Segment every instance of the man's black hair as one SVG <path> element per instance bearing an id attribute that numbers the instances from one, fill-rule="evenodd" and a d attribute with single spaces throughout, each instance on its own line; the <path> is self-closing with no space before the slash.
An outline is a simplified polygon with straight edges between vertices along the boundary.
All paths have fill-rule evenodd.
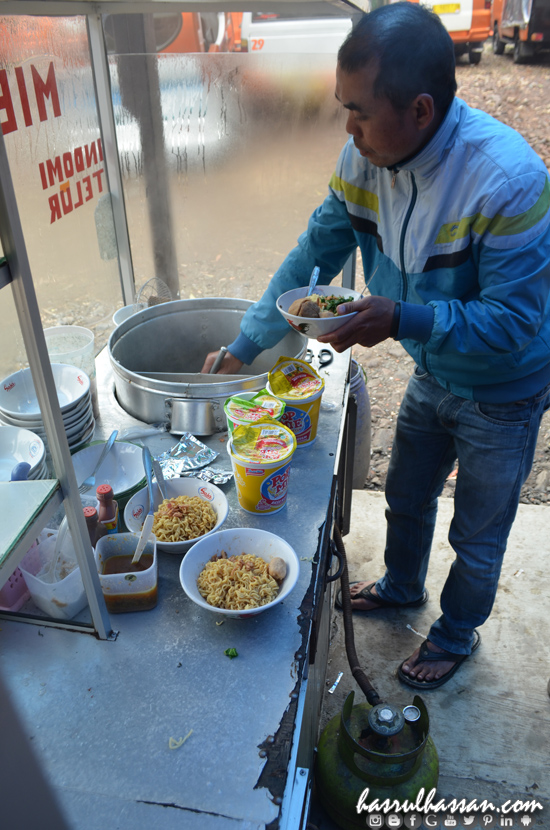
<path id="1" fill-rule="evenodd" d="M 357 73 L 373 60 L 379 65 L 378 74 L 374 86 L 375 97 L 385 96 L 396 109 L 406 109 L 418 94 L 427 93 L 432 96 L 437 111 L 443 116 L 456 94 L 455 59 L 453 42 L 438 16 L 429 9 L 412 2 L 400 2 L 382 6 L 363 16 L 353 28 L 338 51 L 338 64 L 345 73 Z"/>

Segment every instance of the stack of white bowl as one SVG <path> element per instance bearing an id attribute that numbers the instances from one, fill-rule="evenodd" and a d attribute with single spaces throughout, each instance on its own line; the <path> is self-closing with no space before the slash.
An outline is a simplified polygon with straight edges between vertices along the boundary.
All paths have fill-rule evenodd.
<path id="1" fill-rule="evenodd" d="M 82 369 L 66 364 L 51 364 L 53 375 L 66 433 L 70 449 L 74 451 L 91 439 L 95 428 L 89 377 Z M 11 374 L 0 383 L 0 423 L 30 430 L 46 442 L 46 434 L 30 370 L 27 368 Z"/>
<path id="2" fill-rule="evenodd" d="M 0 430 L 0 481 L 10 481 L 14 469 L 20 462 L 26 462 L 31 466 L 26 479 L 43 479 L 48 477 L 45 448 L 44 444 L 40 436 L 29 430 L 20 427 L 1 425 Z"/>

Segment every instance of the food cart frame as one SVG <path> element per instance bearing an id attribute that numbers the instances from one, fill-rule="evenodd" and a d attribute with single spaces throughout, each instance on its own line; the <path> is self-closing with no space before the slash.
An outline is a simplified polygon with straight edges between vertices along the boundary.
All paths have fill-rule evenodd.
<path id="1" fill-rule="evenodd" d="M 328 572 L 334 570 L 332 532 L 335 523 L 346 534 L 349 524 L 357 405 L 349 394 L 349 354 L 337 355 L 326 373 L 327 391 L 321 435 L 308 463 L 304 454 L 296 464 L 295 476 L 306 476 L 294 509 L 275 517 L 252 517 L 250 521 L 287 537 L 305 554 L 301 577 L 293 600 L 277 613 L 292 642 L 281 644 L 260 616 L 257 620 L 274 655 L 273 693 L 258 708 L 259 717 L 271 722 L 272 728 L 259 743 L 246 743 L 244 750 L 249 766 L 242 785 L 229 769 L 221 777 L 221 787 L 237 788 L 236 802 L 244 800 L 243 816 L 235 805 L 221 810 L 218 797 L 194 791 L 179 804 L 162 801 L 166 757 L 155 774 L 152 766 L 142 780 L 143 794 L 120 820 L 120 827 L 136 827 L 136 816 L 154 815 L 159 827 L 287 827 L 306 827 L 311 790 L 314 753 L 327 661 L 332 601 Z M 101 662 L 91 671 L 90 661 L 113 654 L 140 655 L 143 620 L 121 620 L 119 635 L 107 613 L 90 545 L 44 337 L 4 142 L 0 135 L 0 236 L 6 260 L 0 263 L 0 288 L 11 285 L 18 317 L 49 444 L 55 480 L 16 483 L 0 484 L 0 495 L 5 528 L 0 547 L 0 588 L 7 580 L 38 533 L 62 504 L 65 509 L 89 603 L 91 620 L 65 622 L 4 612 L 3 652 L 9 669 L 6 686 L 27 735 L 39 729 L 38 758 L 56 798 L 80 829 L 102 826 L 112 807 L 113 792 L 95 779 L 99 764 L 86 770 L 90 778 L 77 795 L 62 780 L 70 768 L 78 776 L 79 747 L 68 743 L 59 751 L 49 752 L 48 741 L 64 731 L 63 715 L 76 705 L 76 718 L 89 718 L 91 700 L 73 699 L 103 682 Z M 133 293 L 133 275 L 106 59 L 101 26 L 101 14 L 203 9 L 222 11 L 229 7 L 223 2 L 157 2 L 53 0 L 1 0 L 2 14 L 86 15 L 100 122 L 117 239 L 122 293 L 127 300 Z M 98 358 L 98 376 L 104 380 L 100 395 L 100 413 L 95 438 L 104 437 L 124 416 L 115 403 L 106 350 Z M 178 585 L 175 562 L 164 561 L 167 595 L 173 605 L 183 604 L 190 621 L 197 622 Z M 24 680 L 29 671 L 36 678 L 42 673 L 64 682 L 50 703 L 37 696 L 35 684 Z M 131 689 L 126 678 L 112 678 L 115 714 L 121 719 Z M 139 756 L 131 747 L 126 753 L 124 777 L 137 767 Z M 157 689 L 159 682 L 152 671 L 143 670 L 143 688 Z M 312 13 L 323 4 L 314 0 L 292 4 Z M 205 642 L 212 643 L 212 621 L 206 617 L 197 626 L 209 632 Z M 218 747 L 228 768 L 231 761 L 231 747 L 225 742 Z M 240 2 L 230 4 L 231 10 L 250 10 L 260 3 Z M 244 695 L 235 711 L 246 720 L 249 704 Z M 91 741 L 107 739 L 98 723 L 88 737 Z M 250 694 L 255 686 L 250 677 L 241 679 L 243 691 Z M 142 735 L 128 727 L 129 746 L 133 747 Z M 336 0 L 331 4 L 349 13 L 357 8 Z M 168 616 L 158 607 L 157 621 L 160 632 Z M 255 640 L 251 652 L 259 661 L 264 649 Z M 211 733 L 205 738 L 208 753 L 216 750 Z M 243 731 L 245 741 L 255 732 L 252 721 Z M 350 263 L 343 284 L 350 285 L 354 275 Z M 299 524 L 297 508 L 307 511 L 307 521 Z M 177 695 L 177 680 L 166 681 L 173 695 Z M 172 636 L 179 621 L 172 616 L 168 624 Z M 268 8 L 285 7 L 287 3 L 276 0 Z M 69 666 L 62 650 L 73 651 Z M 238 526 L 238 508 L 232 521 Z M 150 449 L 160 451 L 153 440 Z M 256 763 L 257 775 L 250 775 Z"/>

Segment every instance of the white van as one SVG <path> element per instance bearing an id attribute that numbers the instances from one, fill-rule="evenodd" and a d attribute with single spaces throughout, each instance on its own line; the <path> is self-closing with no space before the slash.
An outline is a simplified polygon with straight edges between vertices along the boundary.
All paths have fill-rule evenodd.
<path id="1" fill-rule="evenodd" d="M 491 31 L 490 23 L 491 7 L 491 0 L 460 0 L 460 2 L 440 2 L 440 0 L 422 0 L 423 5 L 433 10 L 441 19 L 453 41 L 456 57 L 468 54 L 469 62 L 477 65 L 481 59 L 484 42 L 490 37 Z"/>
<path id="2" fill-rule="evenodd" d="M 341 11 L 329 8 L 321 14 L 313 18 L 294 12 L 290 9 L 278 13 L 262 12 L 246 12 L 242 14 L 241 29 L 241 51 L 260 53 L 336 54 L 352 26 L 352 18 L 342 16 Z"/>

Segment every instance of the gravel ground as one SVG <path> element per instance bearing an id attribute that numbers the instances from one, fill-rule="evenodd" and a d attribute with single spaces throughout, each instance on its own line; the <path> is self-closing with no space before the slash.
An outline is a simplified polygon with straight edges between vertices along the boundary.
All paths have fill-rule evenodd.
<path id="1" fill-rule="evenodd" d="M 521 132 L 550 169 L 550 53 L 531 65 L 514 65 L 509 47 L 503 56 L 494 56 L 487 43 L 479 66 L 470 66 L 463 57 L 457 65 L 458 95 L 471 105 L 484 110 Z M 388 341 L 370 349 L 357 347 L 353 354 L 366 370 L 372 411 L 372 461 L 365 488 L 371 490 L 384 490 L 396 416 L 413 363 L 398 343 Z M 256 300 L 267 285 L 271 275 L 266 268 L 258 270 L 257 261 L 273 261 L 274 268 L 284 257 L 286 241 L 267 235 L 265 245 L 277 246 L 267 257 L 247 239 L 220 245 L 220 252 L 206 271 L 202 259 L 187 266 L 180 276 L 182 296 L 203 296 L 220 291 L 226 295 Z M 42 310 L 43 326 L 81 324 L 95 331 L 97 350 L 104 346 L 112 329 L 112 307 L 95 298 L 82 298 L 75 302 L 52 294 L 52 302 Z M 307 160 L 298 161 L 303 193 L 297 193 L 294 211 L 299 211 L 304 227 L 310 211 L 322 199 L 323 193 L 313 189 L 310 170 L 329 178 L 336 152 L 326 137 L 315 133 Z M 523 489 L 521 499 L 522 503 L 543 504 L 550 503 L 550 413 L 544 417 L 539 437 L 533 470 Z M 258 209 L 266 218 L 266 222 L 279 220 L 284 213 L 286 203 L 259 200 Z M 445 486 L 444 495 L 452 495 L 455 489 L 452 478 Z M 362 271 L 358 264 L 358 286 L 362 285 Z M 261 167 L 268 176 L 265 160 L 261 160 Z M 270 182 L 269 192 L 273 195 L 274 185 Z M 340 133 L 336 147 L 340 147 Z"/>
<path id="2" fill-rule="evenodd" d="M 469 66 L 462 58 L 457 67 L 458 95 L 471 105 L 484 110 L 521 133 L 550 168 L 550 56 L 546 56 L 534 65 L 515 65 L 508 51 L 501 57 L 492 54 L 490 46 L 486 45 L 481 63 L 477 66 Z M 396 418 L 404 391 L 413 367 L 413 361 L 396 342 L 386 341 L 371 349 L 360 347 L 354 348 L 354 356 L 366 371 L 372 415 L 372 452 L 371 467 L 364 487 L 369 490 L 384 490 Z M 520 502 L 528 504 L 550 504 L 550 412 L 543 416 L 532 473 L 523 487 Z M 443 495 L 452 496 L 454 492 L 454 478 L 446 482 Z"/>

